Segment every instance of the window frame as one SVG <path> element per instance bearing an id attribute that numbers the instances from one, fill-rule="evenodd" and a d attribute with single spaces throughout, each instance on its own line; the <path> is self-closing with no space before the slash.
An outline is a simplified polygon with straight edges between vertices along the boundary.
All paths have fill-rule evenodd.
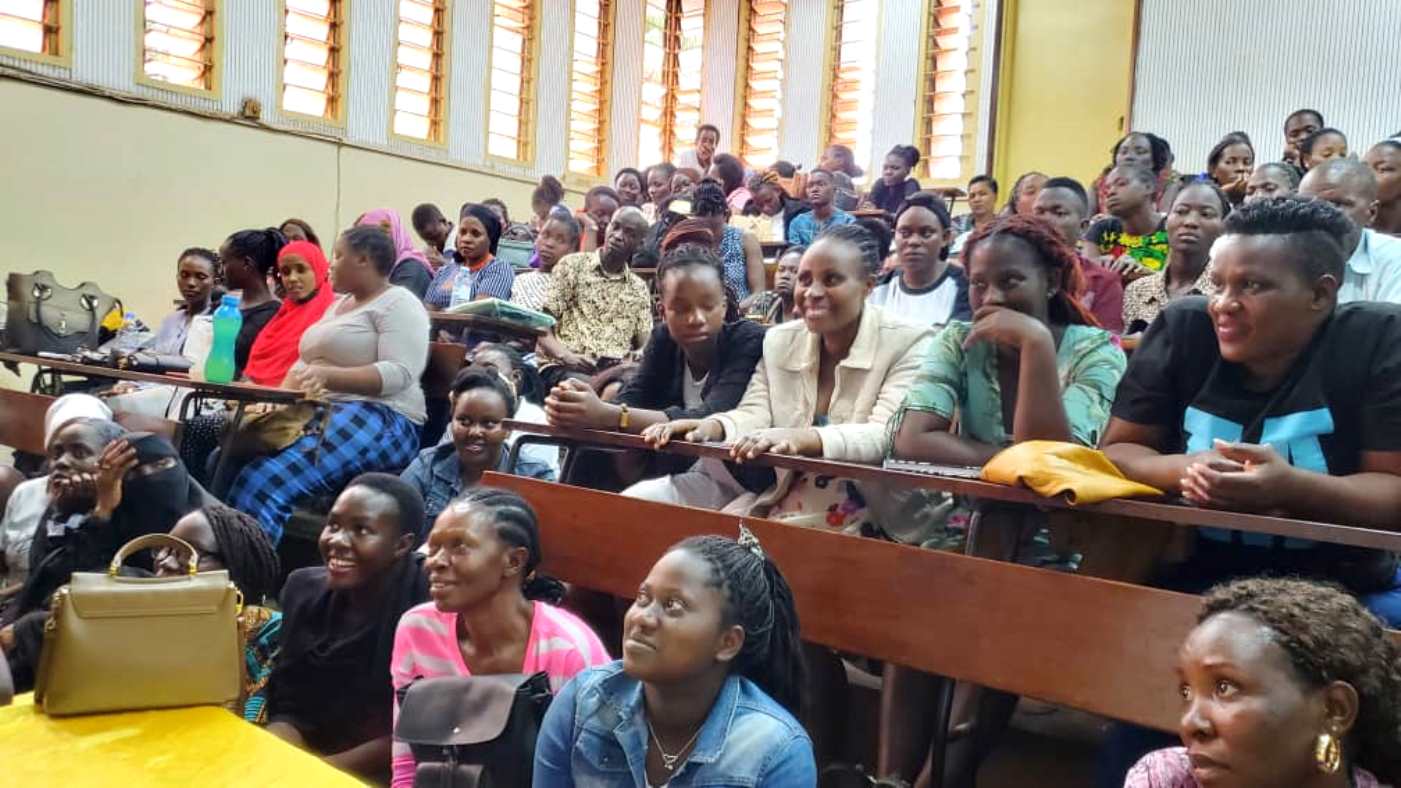
<path id="1" fill-rule="evenodd" d="M 397 88 L 396 80 L 398 65 L 397 55 L 398 47 L 399 5 L 398 0 L 393 0 L 393 23 L 391 37 L 391 55 L 387 58 L 389 71 L 388 94 L 387 131 L 389 140 L 438 149 L 446 150 L 449 146 L 450 123 L 449 102 L 451 94 L 451 62 L 453 19 L 453 0 L 428 0 L 432 2 L 441 2 L 443 6 L 443 44 L 441 84 L 442 92 L 441 100 L 442 114 L 439 125 L 439 138 L 419 138 L 398 133 L 394 129 L 395 103 Z"/>
<path id="2" fill-rule="evenodd" d="M 175 84 L 150 77 L 144 72 L 146 49 L 144 40 L 146 25 L 146 0 L 135 0 L 137 8 L 135 31 L 135 83 L 148 88 L 201 98 L 217 100 L 221 97 L 224 36 L 224 8 L 221 0 L 201 0 L 209 4 L 209 10 L 213 16 L 210 33 L 213 48 L 211 53 L 209 87 L 198 88 Z"/>
<path id="3" fill-rule="evenodd" d="M 44 8 L 56 7 L 59 19 L 57 38 L 57 53 L 37 52 L 4 46 L 0 46 L 0 55 L 37 63 L 68 68 L 72 68 L 72 27 L 73 21 L 72 0 L 45 0 Z"/>
<path id="4" fill-rule="evenodd" d="M 822 111 L 818 136 L 819 145 L 814 161 L 820 161 L 829 146 L 835 144 L 831 139 L 832 106 L 834 99 L 834 84 L 840 56 L 841 30 L 844 25 L 845 0 L 832 0 L 828 5 L 827 28 L 826 32 L 822 100 Z M 883 36 L 882 26 L 884 18 L 884 0 L 871 0 L 875 6 L 875 51 L 872 57 L 873 69 L 871 74 L 873 83 L 869 88 L 874 92 L 878 79 L 878 70 L 880 58 L 879 44 Z M 857 159 L 856 165 L 864 171 L 863 178 L 866 184 L 873 183 L 873 169 L 879 169 L 874 161 L 863 163 Z M 875 151 L 868 151 L 874 157 Z M 858 181 L 858 189 L 863 185 Z"/>
<path id="5" fill-rule="evenodd" d="M 614 80 L 613 71 L 616 64 L 617 18 L 618 0 L 599 0 L 600 4 L 606 6 L 604 13 L 608 16 L 608 36 L 605 47 L 606 55 L 601 70 L 603 82 L 600 89 L 599 102 L 600 154 L 599 173 L 581 173 L 570 168 L 570 146 L 572 135 L 570 116 L 573 108 L 567 105 L 564 141 L 565 160 L 564 183 L 602 183 L 610 178 L 610 159 L 608 151 L 612 132 L 611 116 Z M 570 0 L 567 95 L 571 104 L 573 99 L 573 74 L 577 12 L 577 0 Z"/>
<path id="6" fill-rule="evenodd" d="M 744 146 L 750 53 L 752 5 L 759 0 L 740 0 L 739 28 L 740 32 L 739 52 L 736 61 L 736 81 L 734 97 L 734 115 L 731 126 L 732 130 L 731 150 L 750 168 L 769 165 L 749 161 Z M 782 157 L 782 144 L 786 121 L 783 106 L 789 76 L 788 65 L 792 39 L 788 32 L 794 4 L 792 0 L 784 0 L 785 6 L 784 21 L 783 53 L 780 59 L 782 76 L 780 89 L 778 125 L 776 131 L 775 160 Z"/>
<path id="7" fill-rule="evenodd" d="M 484 160 L 514 166 L 534 167 L 537 151 L 535 136 L 537 127 L 539 74 L 539 42 L 541 35 L 541 0 L 523 0 L 530 5 L 531 22 L 527 38 L 523 46 L 523 54 L 528 52 L 529 61 L 522 73 L 522 84 L 520 92 L 519 135 L 518 148 L 524 153 L 519 159 L 490 153 L 491 95 L 491 80 L 494 63 L 495 37 L 495 0 L 488 0 L 488 34 L 486 43 L 487 59 L 484 75 L 483 128 L 482 148 Z M 572 33 L 572 2 L 570 28 Z M 566 78 L 567 89 L 571 79 Z"/>
<path id="8" fill-rule="evenodd" d="M 660 161 L 673 162 L 686 145 L 694 145 L 694 133 L 689 143 L 677 136 L 676 129 L 678 75 L 680 64 L 683 14 L 683 0 L 659 0 L 664 6 L 662 82 L 664 86 L 661 123 L 659 129 L 661 142 Z M 705 122 L 703 117 L 706 80 L 704 34 L 706 26 L 705 20 L 707 9 L 703 6 L 701 11 L 702 31 L 700 81 L 698 93 L 701 99 L 697 107 L 701 124 Z M 641 72 L 647 45 L 646 7 L 644 3 L 640 30 L 643 56 L 638 65 Z M 639 90 L 638 105 L 638 145 L 637 158 L 641 161 L 642 96 Z"/>
<path id="9" fill-rule="evenodd" d="M 281 115 L 299 120 L 319 123 L 342 128 L 346 126 L 348 95 L 348 84 L 350 52 L 350 27 L 352 0 L 330 0 L 334 4 L 338 4 L 340 19 L 335 30 L 337 58 L 339 73 L 334 81 L 336 91 L 335 112 L 333 116 L 317 116 L 283 108 L 285 87 L 286 55 L 286 23 L 288 10 L 286 0 L 278 0 L 280 45 L 279 50 L 281 65 L 277 70 L 276 83 L 276 100 L 277 112 Z M 393 90 L 392 79 L 389 87 Z"/>
<path id="10" fill-rule="evenodd" d="M 918 87 L 914 129 L 912 139 L 921 154 L 921 162 L 911 177 L 921 177 L 925 182 L 962 186 L 977 173 L 976 160 L 967 171 L 960 164 L 960 174 L 952 178 L 937 177 L 933 172 L 934 160 L 932 141 L 934 135 L 926 132 L 926 120 L 937 113 L 925 114 L 925 108 L 939 92 L 934 78 L 925 79 L 926 73 L 937 74 L 936 63 L 932 62 L 935 56 L 930 44 L 936 25 L 937 15 L 946 0 L 924 0 L 921 30 L 921 49 L 918 63 L 920 83 Z M 964 75 L 966 81 L 970 75 L 980 75 L 980 67 L 972 61 L 974 34 L 979 24 L 979 14 L 983 12 L 985 0 L 953 0 L 961 6 L 968 6 L 966 12 L 970 28 L 967 32 L 968 46 L 964 56 L 969 59 Z M 976 137 L 979 117 L 976 105 L 970 113 L 967 104 L 969 98 L 976 97 L 978 90 L 969 88 L 966 83 L 963 93 L 965 102 L 964 117 L 972 119 L 973 131 L 966 128 L 960 133 L 960 138 Z M 976 151 L 969 153 L 964 140 L 960 141 L 959 160 L 976 158 Z"/>

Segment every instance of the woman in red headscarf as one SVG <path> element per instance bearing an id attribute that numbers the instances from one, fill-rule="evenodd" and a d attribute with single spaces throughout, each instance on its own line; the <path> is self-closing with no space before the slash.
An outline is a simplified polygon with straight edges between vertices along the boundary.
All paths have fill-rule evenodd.
<path id="1" fill-rule="evenodd" d="M 243 374 L 246 380 L 260 385 L 279 386 L 299 354 L 299 345 L 303 332 L 320 319 L 335 297 L 329 281 L 329 264 L 319 245 L 306 241 L 295 241 L 281 248 L 277 258 L 277 270 L 285 295 L 280 308 L 258 334 L 251 349 Z M 180 448 L 181 456 L 193 477 L 220 492 L 233 478 L 209 478 L 211 453 L 221 444 L 228 425 L 228 415 L 222 411 L 194 416 L 186 421 Z M 226 475 L 235 474 L 239 466 L 231 465 Z"/>
<path id="2" fill-rule="evenodd" d="M 308 241 L 297 241 L 284 246 L 278 254 L 277 269 L 285 294 L 281 307 L 258 335 L 252 347 L 244 373 L 248 380 L 259 385 L 278 386 L 285 377 L 290 366 L 297 360 L 299 343 L 303 332 L 320 319 L 334 298 L 329 282 L 329 264 L 320 248 Z"/>

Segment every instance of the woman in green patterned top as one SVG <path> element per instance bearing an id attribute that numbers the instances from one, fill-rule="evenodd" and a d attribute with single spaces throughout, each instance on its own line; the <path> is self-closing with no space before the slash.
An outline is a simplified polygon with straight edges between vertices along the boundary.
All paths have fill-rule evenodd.
<path id="1" fill-rule="evenodd" d="M 973 235 L 965 246 L 973 322 L 951 321 L 936 339 L 893 424 L 892 452 L 896 457 L 949 465 L 982 465 L 1011 443 L 1041 439 L 1095 445 L 1104 427 L 1126 359 L 1114 336 L 1099 328 L 1078 300 L 1082 286 L 1078 256 L 1048 224 L 1033 217 L 1014 215 L 1001 218 Z M 912 781 L 923 767 L 933 733 L 929 714 L 937 686 L 932 676 L 888 664 L 883 688 L 880 774 Z M 1025 525 L 1040 526 L 1040 518 L 1026 518 L 1021 511 L 994 523 L 984 511 L 979 529 L 996 543 L 978 553 L 1004 559 L 1013 556 Z M 951 784 L 970 784 L 979 759 L 974 748 L 961 742 L 949 747 L 945 779 Z M 925 545 L 957 550 L 962 544 L 967 510 L 963 517 L 947 516 L 943 538 L 924 539 Z M 1016 700 L 1009 696 L 989 693 L 983 696 L 979 714 L 996 721 Z M 958 430 L 951 430 L 957 413 Z"/>
<path id="2" fill-rule="evenodd" d="M 1093 223 L 1085 235 L 1086 240 L 1097 249 L 1101 264 L 1121 274 L 1126 282 L 1161 270 L 1165 266 L 1169 248 L 1164 215 L 1156 210 L 1154 199 L 1158 179 L 1151 170 L 1134 166 L 1118 165 L 1106 176 L 1107 196 L 1104 207 L 1110 215 Z"/>

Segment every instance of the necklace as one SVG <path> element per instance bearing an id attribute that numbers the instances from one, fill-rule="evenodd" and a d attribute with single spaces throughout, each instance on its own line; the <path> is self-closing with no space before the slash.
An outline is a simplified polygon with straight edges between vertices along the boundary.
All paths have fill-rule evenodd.
<path id="1" fill-rule="evenodd" d="M 674 754 L 668 754 L 656 734 L 650 722 L 647 720 L 647 727 L 656 746 L 664 768 L 670 773 L 674 771 L 677 762 L 690 748 L 696 740 L 703 725 L 699 726 L 687 742 Z"/>

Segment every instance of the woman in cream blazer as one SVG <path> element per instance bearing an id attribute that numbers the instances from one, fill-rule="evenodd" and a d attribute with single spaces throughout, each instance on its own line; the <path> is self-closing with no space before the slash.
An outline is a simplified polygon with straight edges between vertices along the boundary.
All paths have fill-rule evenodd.
<path id="1" fill-rule="evenodd" d="M 764 341 L 763 356 L 738 407 L 702 420 L 681 420 L 653 426 L 643 436 L 659 447 L 674 437 L 692 441 L 723 441 L 732 445 L 731 455 L 739 463 L 765 452 L 786 453 L 852 462 L 879 463 L 888 450 L 887 422 L 894 416 L 917 374 L 933 333 L 929 328 L 911 325 L 865 302 L 880 262 L 873 237 L 860 226 L 849 225 L 829 229 L 801 258 L 794 301 L 801 319 L 770 328 Z M 805 474 L 779 469 L 775 484 L 761 493 L 747 495 L 718 462 L 700 462 L 690 473 L 637 484 L 628 494 L 658 500 L 807 522 L 814 514 L 831 526 L 842 526 L 825 510 L 835 505 L 830 482 L 817 482 L 827 506 L 793 509 L 794 485 L 804 481 Z"/>

